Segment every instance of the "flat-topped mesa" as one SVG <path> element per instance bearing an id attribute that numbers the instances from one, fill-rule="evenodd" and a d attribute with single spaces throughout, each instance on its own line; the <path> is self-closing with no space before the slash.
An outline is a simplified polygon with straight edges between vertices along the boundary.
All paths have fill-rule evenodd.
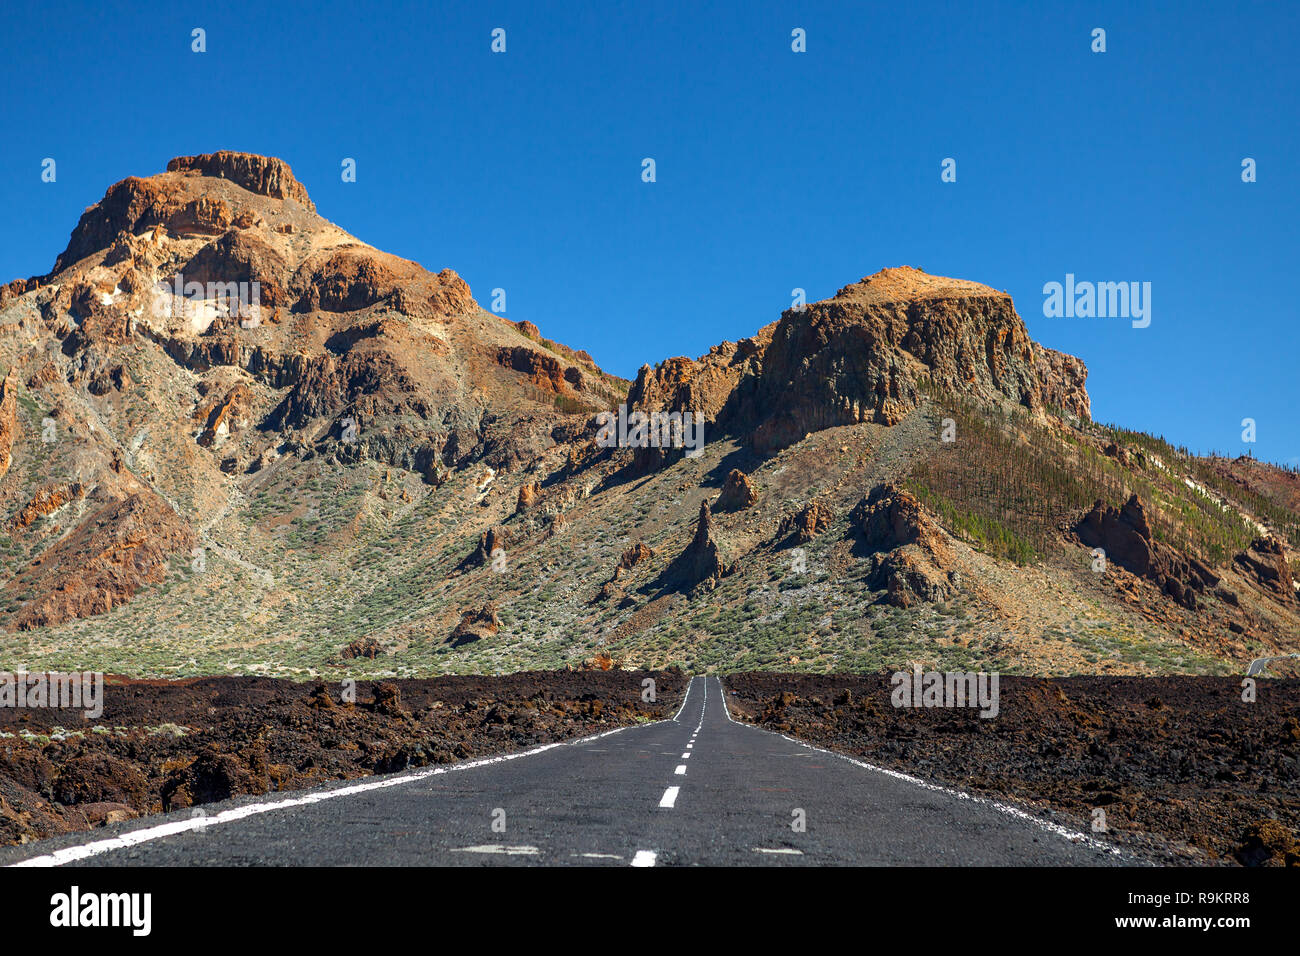
<path id="1" fill-rule="evenodd" d="M 749 438 L 754 449 L 764 454 L 793 444 L 812 431 L 864 422 L 894 425 L 922 402 L 925 382 L 988 404 L 1015 404 L 1043 413 L 1055 412 L 1090 418 L 1090 404 L 1084 385 L 1088 371 L 1080 360 L 1033 343 L 1008 294 L 972 281 L 933 276 L 913 267 L 888 268 L 840 290 L 834 297 L 784 312 L 781 319 L 738 345 L 720 345 L 698 361 L 671 359 L 655 369 L 644 368 L 629 396 L 629 404 L 653 404 L 669 410 L 694 409 L 715 417 L 722 431 Z"/>
<path id="2" fill-rule="evenodd" d="M 194 172 L 200 175 L 230 180 L 248 191 L 272 198 L 294 200 L 313 212 L 315 208 L 304 186 L 295 178 L 289 165 L 278 158 L 231 151 L 219 151 L 214 153 L 173 158 L 167 165 L 167 172 Z"/>
<path id="3" fill-rule="evenodd" d="M 945 390 L 962 393 L 988 404 L 1013 403 L 1034 410 L 1060 409 L 1087 418 L 1090 410 L 1083 384 L 1087 371 L 1077 359 L 1050 352 L 1032 341 L 1008 294 L 974 282 L 929 275 L 916 268 L 886 269 L 845 288 L 830 299 L 787 311 L 779 322 L 763 360 L 763 387 L 758 392 L 769 408 L 778 408 L 783 396 L 792 396 L 796 411 L 801 404 L 810 429 L 860 421 L 894 424 L 918 404 L 924 378 Z"/>
<path id="4" fill-rule="evenodd" d="M 881 304 L 891 302 L 907 302 L 924 299 L 960 298 L 974 296 L 986 296 L 1010 298 L 1008 294 L 977 282 L 931 275 L 919 269 L 907 265 L 896 267 L 888 267 L 843 288 L 830 301 L 857 302 L 865 304 Z"/>

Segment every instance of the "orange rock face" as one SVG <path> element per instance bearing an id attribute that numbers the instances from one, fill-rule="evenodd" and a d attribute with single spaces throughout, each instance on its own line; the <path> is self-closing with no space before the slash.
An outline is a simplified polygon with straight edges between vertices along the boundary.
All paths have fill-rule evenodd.
<path id="1" fill-rule="evenodd" d="M 814 501 L 799 511 L 782 519 L 777 535 L 778 539 L 789 539 L 796 543 L 805 543 L 830 528 L 834 520 L 834 516 L 828 507 L 820 501 Z"/>
<path id="2" fill-rule="evenodd" d="M 8 472 L 12 461 L 12 451 L 16 435 L 17 424 L 16 415 L 17 407 L 16 382 L 11 373 L 0 384 L 0 479 Z"/>
<path id="3" fill-rule="evenodd" d="M 534 481 L 521 485 L 518 492 L 516 507 L 516 512 L 521 513 L 535 507 L 541 496 L 541 490 L 538 482 Z"/>
<path id="4" fill-rule="evenodd" d="M 252 193 L 279 199 L 294 200 L 314 212 L 315 207 L 303 186 L 294 177 L 289 165 L 280 159 L 230 151 L 220 151 L 210 154 L 176 158 L 170 161 L 167 168 L 169 172 L 190 172 L 205 176 L 228 179 Z"/>
<path id="5" fill-rule="evenodd" d="M 719 511 L 737 511 L 752 507 L 758 500 L 758 494 L 744 472 L 734 468 L 729 474 L 714 508 Z"/>
<path id="6" fill-rule="evenodd" d="M 211 447 L 217 440 L 246 425 L 251 409 L 253 397 L 249 387 L 241 383 L 234 386 L 219 399 L 214 395 L 195 407 L 194 418 L 204 423 L 204 428 L 198 439 L 200 446 Z"/>
<path id="7" fill-rule="evenodd" d="M 850 520 L 859 531 L 872 563 L 868 576 L 868 586 L 885 589 L 885 600 L 892 605 L 907 608 L 922 602 L 929 603 L 949 600 L 961 587 L 961 575 L 954 555 L 941 528 L 912 495 L 883 483 L 861 500 L 850 515 Z"/>
<path id="8" fill-rule="evenodd" d="M 830 299 L 786 311 L 779 321 L 737 344 L 723 343 L 701 359 L 673 358 L 642 370 L 629 395 L 629 404 L 643 410 L 698 410 L 725 432 L 750 440 L 755 450 L 765 455 L 793 444 L 813 431 L 862 422 L 895 425 L 922 401 L 922 382 L 989 402 L 1020 405 L 1040 412 L 1065 412 L 1087 420 L 1091 410 L 1084 384 L 1088 372 L 1080 360 L 1039 346 L 1031 340 L 1008 295 L 974 282 L 937 277 L 909 267 L 884 270 L 844 289 Z"/>
<path id="9" fill-rule="evenodd" d="M 447 639 L 447 642 L 457 645 L 473 642 L 495 634 L 500 630 L 500 622 L 495 604 L 490 602 L 479 608 L 474 608 L 463 612 L 460 621 Z"/>
<path id="10" fill-rule="evenodd" d="M 194 547 L 196 536 L 165 503 L 151 493 L 140 493 L 112 503 L 89 516 L 79 527 L 62 539 L 42 558 L 40 565 L 21 574 L 5 587 L 10 596 L 29 588 L 43 595 L 23 606 L 10 623 L 12 629 L 27 630 L 106 612 L 134 596 L 141 587 L 162 582 L 169 555 Z"/>
<path id="11" fill-rule="evenodd" d="M 87 488 L 79 482 L 43 486 L 31 500 L 10 519 L 9 527 L 16 531 L 28 528 L 41 518 L 54 512 L 70 502 L 85 497 Z"/>

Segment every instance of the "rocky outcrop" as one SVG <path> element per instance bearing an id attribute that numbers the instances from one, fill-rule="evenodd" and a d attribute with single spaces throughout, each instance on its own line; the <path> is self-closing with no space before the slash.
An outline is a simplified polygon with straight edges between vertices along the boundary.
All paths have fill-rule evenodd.
<path id="1" fill-rule="evenodd" d="M 373 660 L 382 652 L 382 647 L 378 641 L 373 638 L 367 638 L 351 641 L 340 653 L 340 657 L 344 660 L 366 659 Z"/>
<path id="2" fill-rule="evenodd" d="M 11 466 L 13 445 L 17 436 L 17 380 L 11 371 L 0 383 L 0 478 L 3 478 Z"/>
<path id="3" fill-rule="evenodd" d="M 500 621 L 495 603 L 490 602 L 484 606 L 463 612 L 460 621 L 445 642 L 458 646 L 476 641 L 496 634 L 500 628 Z"/>
<path id="4" fill-rule="evenodd" d="M 504 527 L 498 526 L 493 526 L 481 534 L 476 548 L 461 564 L 457 570 L 466 570 L 492 563 L 494 553 L 499 549 L 504 551 L 508 543 L 508 533 Z"/>
<path id="5" fill-rule="evenodd" d="M 534 385 L 544 390 L 556 393 L 566 392 L 565 368 L 554 356 L 523 346 L 500 347 L 494 351 L 494 359 L 500 366 L 523 375 Z"/>
<path id="6" fill-rule="evenodd" d="M 591 603 L 593 604 L 608 600 L 621 592 L 618 582 L 624 579 L 634 568 L 653 557 L 654 552 L 643 541 L 639 541 L 624 551 L 610 578 L 604 583 Z"/>
<path id="7" fill-rule="evenodd" d="M 299 311 L 322 310 L 341 313 L 360 310 L 396 296 L 398 292 L 428 278 L 426 272 L 415 263 L 359 246 L 348 246 L 308 258 L 299 268 L 292 279 L 292 291 L 297 297 L 295 308 Z M 467 284 L 453 272 L 445 270 L 436 279 L 433 299 L 437 299 L 443 315 L 456 314 L 474 308 Z M 409 291 L 400 302 L 394 302 L 397 310 L 411 313 L 417 311 L 418 297 Z"/>
<path id="8" fill-rule="evenodd" d="M 643 365 L 628 394 L 628 407 L 648 413 L 656 411 L 679 412 L 692 411 L 711 424 L 719 420 L 741 381 L 757 373 L 763 350 L 770 339 L 771 325 L 755 337 L 742 340 L 738 343 L 723 342 L 697 361 L 684 357 L 669 358 L 655 366 Z"/>
<path id="9" fill-rule="evenodd" d="M 282 200 L 293 200 L 312 213 L 314 208 L 304 188 L 293 177 L 286 163 L 274 158 L 226 152 L 196 157 L 179 157 L 168 163 L 168 174 L 147 178 L 130 177 L 110 187 L 101 201 L 85 211 L 51 273 L 51 277 L 96 251 L 108 249 L 124 237 L 134 237 L 155 227 L 171 235 L 220 235 L 235 224 L 238 216 L 224 196 L 208 194 L 203 187 L 186 182 L 189 176 L 205 176 L 224 179 L 254 194 Z M 131 241 L 121 243 L 111 261 L 133 254 Z"/>
<path id="10" fill-rule="evenodd" d="M 4 284 L 0 284 L 0 307 L 4 307 L 10 299 L 15 298 L 40 288 L 40 277 L 25 279 L 16 279 Z"/>
<path id="11" fill-rule="evenodd" d="M 732 512 L 747 509 L 758 502 L 758 494 L 746 474 L 738 469 L 734 469 L 729 473 L 718 498 L 714 505 L 714 510 L 720 512 Z"/>
<path id="12" fill-rule="evenodd" d="M 286 258 L 262 236 L 254 232 L 234 229 L 202 248 L 180 271 L 185 282 L 212 283 L 247 283 L 250 291 L 257 282 L 257 305 L 266 311 L 288 307 L 295 301 L 290 290 L 293 275 Z"/>
<path id="13" fill-rule="evenodd" d="M 197 439 L 198 444 L 204 447 L 210 447 L 236 430 L 249 425 L 253 399 L 252 393 L 247 385 L 238 382 L 220 397 L 213 392 L 197 405 L 193 415 L 194 419 L 203 423 L 202 430 Z"/>
<path id="14" fill-rule="evenodd" d="M 1132 462 L 1132 457 L 1130 453 L 1127 449 L 1115 442 L 1110 442 L 1104 447 L 1103 452 L 1106 456 L 1114 459 L 1120 464 L 1125 467 L 1129 467 Z"/>
<path id="15" fill-rule="evenodd" d="M 1033 409 L 1046 409 L 1049 396 L 1079 408 L 1084 400 L 1074 396 L 1057 363 L 1034 345 L 1008 296 L 976 283 L 931 276 L 909 267 L 885 270 L 843 289 L 831 299 L 784 313 L 762 360 L 762 372 L 737 408 L 741 420 L 754 427 L 754 445 L 760 451 L 783 447 L 818 429 L 866 421 L 894 425 L 920 402 L 923 379 L 940 388 L 970 395 L 987 403 L 1014 403 Z M 1081 362 L 1071 372 L 1081 376 Z"/>
<path id="16" fill-rule="evenodd" d="M 851 512 L 850 520 L 860 535 L 862 545 L 872 562 L 867 581 L 871 588 L 884 590 L 886 603 L 906 608 L 919 603 L 931 603 L 949 600 L 961 588 L 961 576 L 955 556 L 941 528 L 912 495 L 885 483 L 875 487 Z"/>
<path id="17" fill-rule="evenodd" d="M 1109 507 L 1100 501 L 1075 525 L 1075 533 L 1086 547 L 1103 549 L 1107 561 L 1153 583 L 1176 602 L 1189 610 L 1195 611 L 1199 607 L 1197 598 L 1214 589 L 1220 583 L 1220 577 L 1201 561 L 1153 540 L 1144 505 L 1137 495 L 1133 495 L 1121 509 Z"/>
<path id="18" fill-rule="evenodd" d="M 520 485 L 517 495 L 515 514 L 521 514 L 535 507 L 540 501 L 542 493 L 538 481 L 531 481 Z"/>
<path id="19" fill-rule="evenodd" d="M 37 390 L 43 388 L 60 380 L 61 376 L 59 369 L 53 362 L 46 361 L 28 378 L 26 385 L 29 390 Z"/>
<path id="20" fill-rule="evenodd" d="M 674 357 L 654 368 L 643 368 L 629 395 L 629 403 L 644 410 L 702 410 L 722 431 L 748 438 L 755 450 L 767 454 L 797 442 L 810 432 L 863 422 L 895 425 L 922 401 L 924 388 L 940 388 L 993 404 L 1016 404 L 1041 413 L 1065 412 L 1087 420 L 1091 411 L 1084 384 L 1087 372 L 1080 360 L 1039 346 L 1031 340 L 1008 295 L 974 282 L 932 276 L 910 267 L 884 270 L 842 290 L 830 299 L 787 311 L 778 322 L 739 344 L 724 343 L 697 361 Z"/>
<path id="21" fill-rule="evenodd" d="M 551 352 L 555 353 L 568 360 L 598 373 L 595 361 L 589 353 L 580 349 L 576 350 L 554 340 L 542 336 L 540 329 L 533 323 L 526 320 L 511 324 L 525 337 L 538 343 Z M 570 369 L 567 373 L 570 377 L 579 376 L 583 373 L 578 369 Z"/>
<path id="22" fill-rule="evenodd" d="M 806 543 L 830 528 L 835 517 L 827 505 L 819 501 L 814 501 L 797 512 L 786 515 L 780 523 L 777 534 L 777 540 L 792 545 Z"/>
<path id="23" fill-rule="evenodd" d="M 615 569 L 612 580 L 617 580 L 642 562 L 649 559 L 653 556 L 654 551 L 642 541 L 638 541 L 622 553 L 619 563 Z"/>
<path id="24" fill-rule="evenodd" d="M 315 212 L 315 208 L 304 186 L 296 180 L 289 165 L 277 158 L 230 151 L 219 151 L 208 154 L 174 158 L 168 163 L 167 172 L 195 173 L 199 175 L 227 179 L 253 193 L 273 198 L 292 200 Z"/>
<path id="25" fill-rule="evenodd" d="M 543 391 L 560 395 L 568 395 L 573 392 L 586 390 L 593 384 L 583 370 L 575 366 L 566 365 L 553 355 L 523 346 L 501 346 L 494 351 L 493 356 L 497 364 L 521 375 L 532 385 Z"/>
<path id="26" fill-rule="evenodd" d="M 29 528 L 39 519 L 53 513 L 74 500 L 84 498 L 87 492 L 86 486 L 80 482 L 54 483 L 43 487 L 8 521 L 8 527 L 15 531 Z"/>
<path id="27" fill-rule="evenodd" d="M 1298 598 L 1285 547 L 1277 537 L 1269 535 L 1255 539 L 1247 550 L 1236 555 L 1233 560 L 1235 565 L 1259 586 L 1282 600 L 1294 601 Z"/>
<path id="28" fill-rule="evenodd" d="M 1088 371 L 1086 365 L 1076 357 L 1033 343 L 1034 357 L 1034 369 L 1039 388 L 1030 407 L 1044 407 L 1050 411 L 1072 415 L 1082 421 L 1089 421 L 1091 417 L 1090 398 L 1085 387 Z"/>
<path id="29" fill-rule="evenodd" d="M 737 567 L 737 557 L 733 548 L 715 525 L 707 502 L 702 502 L 693 539 L 683 552 L 671 563 L 662 576 L 661 583 L 670 588 L 689 591 L 698 588 L 708 589 L 714 587 L 720 579 L 734 572 Z"/>

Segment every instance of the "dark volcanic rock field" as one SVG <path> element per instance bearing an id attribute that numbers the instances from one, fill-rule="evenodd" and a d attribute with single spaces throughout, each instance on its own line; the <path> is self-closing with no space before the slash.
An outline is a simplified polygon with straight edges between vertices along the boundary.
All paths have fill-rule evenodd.
<path id="1" fill-rule="evenodd" d="M 344 701 L 343 687 L 263 678 L 203 678 L 179 681 L 111 680 L 105 685 L 103 717 L 85 721 L 78 710 L 0 708 L 0 844 L 19 843 L 154 812 L 184 808 L 236 796 L 303 788 L 327 782 L 509 752 L 675 714 L 688 679 L 681 671 L 527 671 L 502 677 L 457 676 L 356 684 L 353 704 Z M 642 701 L 642 680 L 655 679 L 657 702 Z"/>
<path id="2" fill-rule="evenodd" d="M 983 720 L 975 709 L 894 708 L 889 675 L 819 675 L 748 673 L 723 678 L 734 717 L 885 767 L 978 794 L 1006 799 L 1090 832 L 1095 808 L 1104 811 L 1106 838 L 1173 862 L 1238 862 L 1250 865 L 1300 865 L 1300 679 L 1258 679 L 1256 702 L 1244 703 L 1240 678 L 1190 677 L 1147 678 L 1084 676 L 1054 679 L 1002 677 L 998 716 Z"/>

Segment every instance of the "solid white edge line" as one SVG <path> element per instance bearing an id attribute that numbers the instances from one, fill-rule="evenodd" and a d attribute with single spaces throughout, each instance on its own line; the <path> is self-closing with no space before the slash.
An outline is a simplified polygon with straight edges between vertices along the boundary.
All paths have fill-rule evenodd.
<path id="1" fill-rule="evenodd" d="M 688 683 L 685 695 L 677 713 L 671 720 L 676 723 L 684 710 L 689 697 L 694 680 L 692 678 Z"/>
<path id="2" fill-rule="evenodd" d="M 130 831 L 114 837 L 65 848 L 10 864 L 12 868 L 61 866 L 116 850 L 128 848 L 181 833 L 196 831 L 273 811 L 314 804 L 346 796 L 403 785 L 439 775 L 503 762 L 534 755 L 560 747 L 586 743 L 638 726 L 646 727 L 666 721 L 655 721 L 651 724 L 629 725 L 570 741 L 559 741 L 524 751 L 420 770 L 409 774 L 364 782 L 306 794 L 298 797 L 263 803 L 252 803 L 207 816 L 194 817 Z"/>
<path id="3" fill-rule="evenodd" d="M 1047 832 L 1063 838 L 1072 843 L 1080 843 L 1092 848 L 1117 856 L 1124 856 L 1120 849 L 1110 844 L 1064 826 L 1040 818 L 1026 811 L 994 800 L 926 781 L 906 773 L 879 766 L 833 751 L 825 749 L 787 735 L 767 730 L 747 722 L 747 727 L 780 737 L 816 752 L 832 756 L 862 768 L 886 775 L 930 791 L 944 794 L 990 808 L 1019 820 L 1030 823 Z M 724 713 L 728 711 L 723 690 Z"/>
<path id="4" fill-rule="evenodd" d="M 738 722 L 731 716 L 726 700 L 726 693 L 721 681 L 720 677 L 717 677 L 719 688 L 719 694 L 722 701 L 723 710 L 729 722 L 734 723 Z"/>

